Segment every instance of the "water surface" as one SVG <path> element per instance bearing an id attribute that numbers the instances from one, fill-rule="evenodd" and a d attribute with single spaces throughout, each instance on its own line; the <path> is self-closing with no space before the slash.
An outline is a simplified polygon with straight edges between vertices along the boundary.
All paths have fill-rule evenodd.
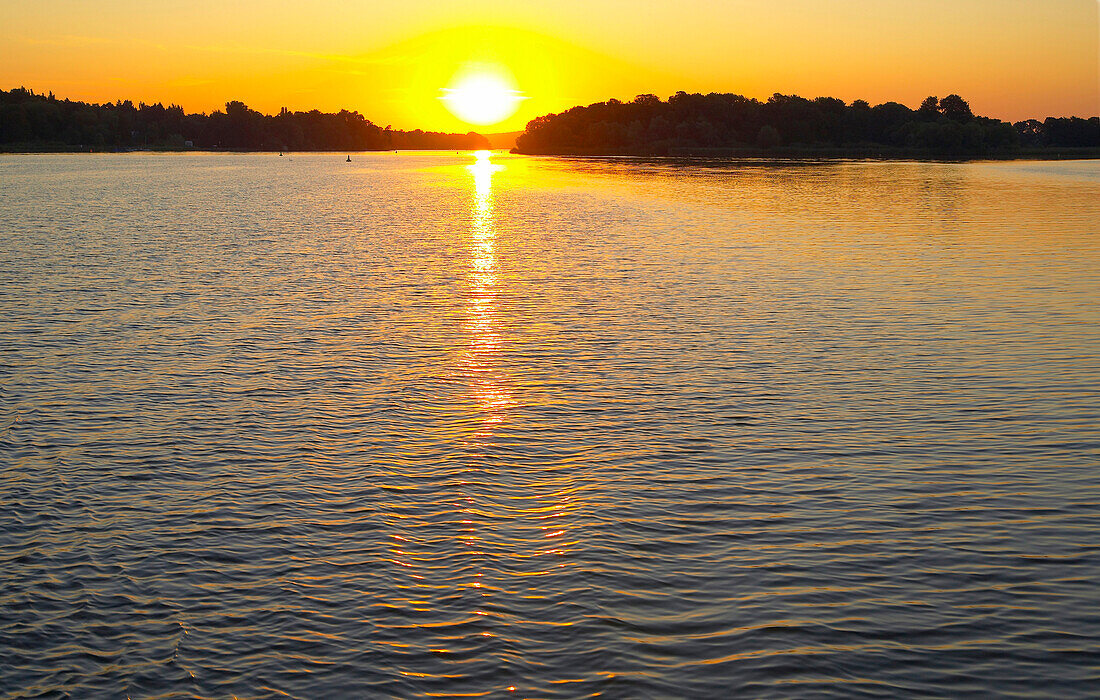
<path id="1" fill-rule="evenodd" d="M 1100 237 L 1100 165 L 1095 162 L 713 164 L 386 153 L 293 155 L 84 155 L 0 156 L 0 691 L 10 697 L 703 697 L 1094 696 L 1100 680 L 1100 421 Z"/>

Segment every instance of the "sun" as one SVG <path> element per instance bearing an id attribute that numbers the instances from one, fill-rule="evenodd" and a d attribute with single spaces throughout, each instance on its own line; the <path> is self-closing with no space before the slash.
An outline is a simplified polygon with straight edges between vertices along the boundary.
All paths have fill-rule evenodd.
<path id="1" fill-rule="evenodd" d="M 516 88 L 510 74 L 500 66 L 480 64 L 473 64 L 465 67 L 453 76 L 448 87 L 442 90 L 443 94 L 441 98 L 449 111 L 464 122 L 481 126 L 495 124 L 505 120 L 516 112 L 521 101 L 526 98 Z"/>

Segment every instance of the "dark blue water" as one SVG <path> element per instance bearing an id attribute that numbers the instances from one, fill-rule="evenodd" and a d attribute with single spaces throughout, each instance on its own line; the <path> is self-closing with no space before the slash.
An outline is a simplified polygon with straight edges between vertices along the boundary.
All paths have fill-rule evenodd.
<path id="1" fill-rule="evenodd" d="M 1095 697 L 1100 687 L 1100 167 L 1095 163 L 850 163 L 715 167 L 456 155 L 272 156 L 268 155 L 0 156 L 0 694 L 9 697 L 610 697 Z"/>

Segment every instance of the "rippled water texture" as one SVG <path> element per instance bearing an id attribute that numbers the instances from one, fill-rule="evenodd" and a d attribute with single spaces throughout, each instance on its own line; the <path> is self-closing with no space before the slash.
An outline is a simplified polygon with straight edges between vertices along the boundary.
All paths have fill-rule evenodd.
<path id="1" fill-rule="evenodd" d="M 299 155 L 0 156 L 0 689 L 10 697 L 528 697 L 1095 696 L 1100 685 L 1100 318 L 1100 163 L 855 163 L 722 166 L 387 153 Z"/>

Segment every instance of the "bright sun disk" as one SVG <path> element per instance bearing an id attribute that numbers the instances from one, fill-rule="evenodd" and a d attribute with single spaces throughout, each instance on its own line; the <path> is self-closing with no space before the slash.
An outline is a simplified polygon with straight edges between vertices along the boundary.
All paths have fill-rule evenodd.
<path id="1" fill-rule="evenodd" d="M 452 80 L 450 86 L 444 89 L 442 99 L 447 107 L 456 117 L 470 124 L 487 125 L 499 123 L 514 114 L 524 97 L 513 86 L 510 80 L 498 71 L 482 69 L 474 69 L 458 73 Z"/>

